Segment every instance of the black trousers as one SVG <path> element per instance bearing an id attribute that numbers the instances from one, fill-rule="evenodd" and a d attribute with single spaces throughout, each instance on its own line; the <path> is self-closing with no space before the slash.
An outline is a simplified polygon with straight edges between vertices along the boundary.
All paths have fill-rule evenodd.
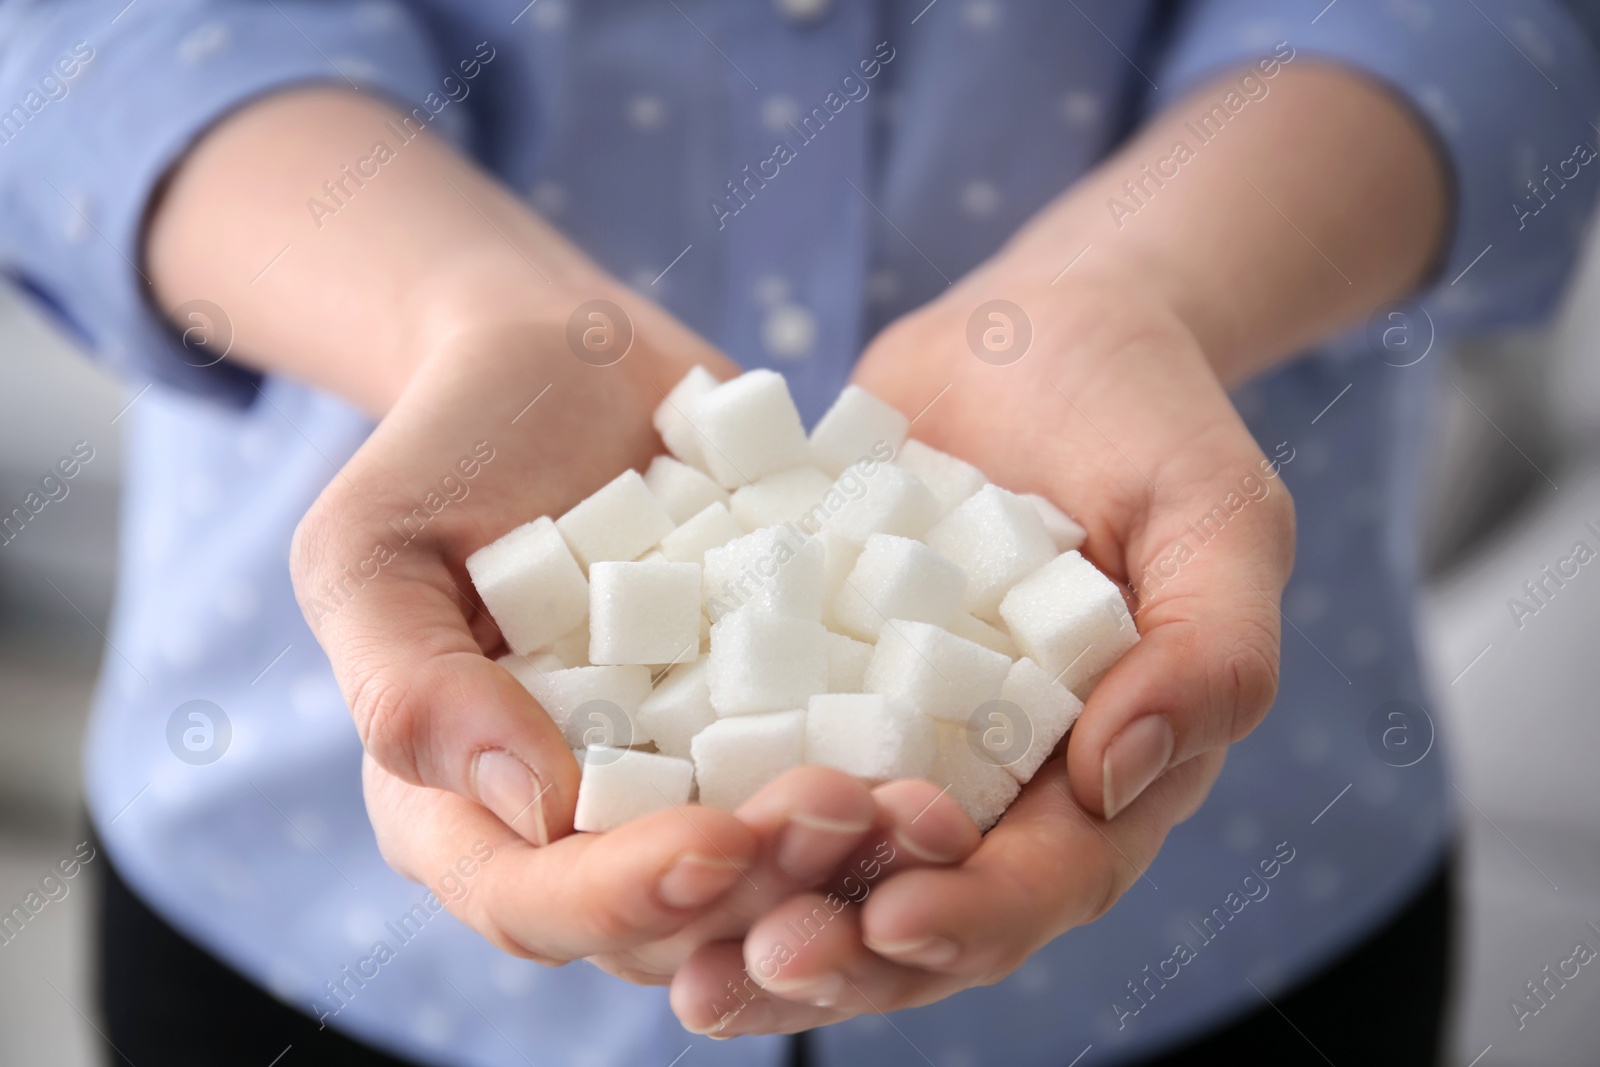
<path id="1" fill-rule="evenodd" d="M 99 930 L 99 994 L 111 1062 L 174 1067 L 249 1064 L 266 1067 L 292 1046 L 283 1067 L 406 1067 L 409 1063 L 318 1026 L 314 1018 L 283 1004 L 179 933 L 145 905 L 126 885 L 102 849 Z M 1450 967 L 1453 896 L 1448 862 L 1419 894 L 1387 924 L 1311 980 L 1251 1014 L 1180 1049 L 1146 1062 L 1145 1067 L 1196 1067 L 1264 1063 L 1287 1065 L 1333 1063 L 1417 1067 L 1435 1062 L 1440 1044 Z M 804 1034 L 794 1041 L 791 1064 L 805 1067 L 809 1058 Z"/>

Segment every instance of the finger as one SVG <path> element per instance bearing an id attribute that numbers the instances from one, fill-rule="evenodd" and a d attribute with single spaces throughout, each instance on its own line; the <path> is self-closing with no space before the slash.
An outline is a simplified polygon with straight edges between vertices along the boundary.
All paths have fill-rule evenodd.
<path id="1" fill-rule="evenodd" d="M 479 806 L 458 795 L 405 783 L 368 758 L 365 767 L 368 800 L 380 848 L 389 864 L 405 876 L 430 883 L 481 842 L 492 854 L 466 894 L 439 893 L 456 915 L 503 950 L 549 962 L 561 962 L 657 941 L 688 925 L 742 881 L 758 856 L 757 837 L 730 813 L 693 805 L 654 812 L 604 834 L 574 834 L 544 847 L 531 846 Z"/>
<path id="2" fill-rule="evenodd" d="M 793 887 L 811 887 L 833 872 L 873 828 L 877 812 L 871 792 L 861 781 L 836 770 L 814 764 L 794 768 L 763 787 L 736 810 L 739 818 L 768 843 L 764 851 L 764 863 L 777 871 Z"/>
<path id="3" fill-rule="evenodd" d="M 1216 538 L 1183 556 L 1186 560 L 1169 580 L 1144 569 L 1136 621 L 1142 636 L 1095 687 L 1069 741 L 1067 755 L 1075 796 L 1088 811 L 1112 819 L 1167 768 L 1243 738 L 1262 720 L 1276 695 L 1280 641 L 1279 600 L 1292 564 L 1293 518 L 1288 493 L 1278 486 L 1229 521 Z M 1183 503 L 1158 502 L 1156 525 L 1173 522 L 1173 516 L 1206 514 L 1207 491 L 1225 500 L 1230 483 L 1212 478 L 1206 488 L 1186 493 Z M 1140 557 L 1172 560 L 1172 542 L 1151 531 L 1129 550 L 1136 574 Z M 1178 537 L 1184 545 L 1195 536 L 1187 531 Z"/>
<path id="4" fill-rule="evenodd" d="M 722 1039 L 749 1034 L 793 1033 L 842 1020 L 844 1014 L 809 1005 L 787 1002 L 766 992 L 745 969 L 741 941 L 714 941 L 701 946 L 678 970 L 672 981 L 669 1002 L 680 1023 L 691 1032 Z"/>
<path id="5" fill-rule="evenodd" d="M 981 837 L 971 820 L 944 790 L 924 781 L 904 780 L 881 785 L 871 792 L 876 806 L 875 824 L 817 893 L 797 894 L 777 904 L 754 924 L 745 941 L 746 956 L 758 951 L 770 958 L 772 953 L 761 946 L 782 944 L 784 938 L 803 937 L 806 946 L 801 956 L 784 960 L 781 975 L 759 974 L 758 981 L 779 998 L 828 1007 L 827 998 L 844 996 L 847 983 L 856 982 L 859 996 L 846 998 L 855 1010 L 872 1010 L 860 997 L 879 995 L 898 1006 L 904 1003 L 903 983 L 892 980 L 903 968 L 887 963 L 862 945 L 856 920 L 860 904 L 884 881 L 918 869 L 961 862 L 978 847 Z M 827 936 L 811 936 L 820 924 L 827 926 Z"/>
<path id="6" fill-rule="evenodd" d="M 1062 761 L 1047 762 L 972 856 L 958 867 L 916 870 L 883 882 L 864 902 L 861 919 L 863 944 L 893 961 L 982 983 L 995 981 L 1014 970 L 1044 943 L 1103 914 L 1142 874 L 1155 855 L 1171 825 L 1188 816 L 1201 801 L 1224 760 L 1219 750 L 1170 770 L 1116 820 L 1108 823 L 1081 809 L 1068 789 Z"/>
<path id="7" fill-rule="evenodd" d="M 884 829 L 884 840 L 895 853 L 885 864 L 900 859 L 900 870 L 919 865 L 947 865 L 961 862 L 977 848 L 983 838 L 975 824 L 950 794 L 949 789 L 939 787 L 925 780 L 905 779 L 878 786 L 872 792 L 878 811 L 878 825 Z M 881 859 L 883 850 L 874 842 L 874 855 Z"/>

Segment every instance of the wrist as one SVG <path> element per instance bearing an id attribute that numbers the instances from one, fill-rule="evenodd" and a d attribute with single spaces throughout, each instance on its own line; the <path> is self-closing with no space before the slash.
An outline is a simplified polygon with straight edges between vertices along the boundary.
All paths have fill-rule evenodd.
<path id="1" fill-rule="evenodd" d="M 654 303 L 586 262 L 531 263 L 503 244 L 499 247 L 461 254 L 428 274 L 404 305 L 410 309 L 403 333 L 396 396 L 413 382 L 441 373 L 454 374 L 472 367 L 483 373 L 506 373 L 508 357 L 518 372 L 548 383 L 565 382 L 591 389 L 600 375 L 610 389 L 625 388 L 647 399 L 651 408 L 696 363 L 725 378 L 736 371 L 724 356 Z"/>

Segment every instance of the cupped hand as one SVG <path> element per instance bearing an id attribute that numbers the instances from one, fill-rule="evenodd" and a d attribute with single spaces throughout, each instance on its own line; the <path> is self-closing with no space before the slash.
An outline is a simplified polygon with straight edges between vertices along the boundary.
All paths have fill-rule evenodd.
<path id="1" fill-rule="evenodd" d="M 696 362 L 726 376 L 735 368 L 656 308 L 616 287 L 598 287 L 567 301 L 574 308 L 598 295 L 625 309 L 613 326 L 617 338 L 635 334 L 624 356 L 571 348 L 566 323 L 471 314 L 438 314 L 422 325 L 414 342 L 429 349 L 398 400 L 309 511 L 296 533 L 291 568 L 301 607 L 330 660 L 366 748 L 363 790 L 382 854 L 399 872 L 424 883 L 491 849 L 465 894 L 439 892 L 451 910 L 500 948 L 551 964 L 584 958 L 633 981 L 662 983 L 706 939 L 739 937 L 765 912 L 797 892 L 822 884 L 841 863 L 878 840 L 911 841 L 911 850 L 951 862 L 967 855 L 977 836 L 947 797 L 910 825 L 938 795 L 931 785 L 880 807 L 865 786 L 835 772 L 803 767 L 752 800 L 744 821 L 728 812 L 691 805 L 660 811 L 606 834 L 572 834 L 579 770 L 562 733 L 517 680 L 492 660 L 504 643 L 473 590 L 463 565 L 468 554 L 540 514 L 559 515 L 627 467 L 642 468 L 660 448 L 649 416 L 666 391 Z"/>
<path id="2" fill-rule="evenodd" d="M 720 1029 L 719 1036 L 799 1030 L 860 1014 L 923 1005 L 1006 976 L 1048 941 L 1105 913 L 1151 862 L 1169 830 L 1199 807 L 1222 765 L 1226 746 L 1246 735 L 1263 718 L 1277 690 L 1280 594 L 1293 564 L 1293 507 L 1274 467 L 1243 425 L 1194 337 L 1175 314 L 1124 284 L 1021 282 L 992 270 L 975 274 L 935 302 L 890 327 L 865 353 L 855 380 L 912 416 L 912 436 L 978 465 L 997 485 L 1050 498 L 1088 530 L 1083 552 L 1126 590 L 1142 639 L 1096 686 L 1060 755 L 1049 760 L 975 852 L 957 867 L 894 873 L 813 940 L 798 941 L 793 923 L 818 905 L 813 896 L 798 895 L 758 922 L 740 944 L 708 944 L 677 973 L 673 1004 L 687 1027 L 705 1029 L 707 995 L 779 955 L 784 963 L 763 977 L 761 994 Z M 1025 353 L 1015 342 L 1031 333 Z"/>

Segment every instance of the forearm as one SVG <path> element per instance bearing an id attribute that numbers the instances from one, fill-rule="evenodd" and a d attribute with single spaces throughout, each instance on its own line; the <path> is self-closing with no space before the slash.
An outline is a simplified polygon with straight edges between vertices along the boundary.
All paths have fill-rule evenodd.
<path id="1" fill-rule="evenodd" d="M 226 312 L 234 330 L 231 357 L 251 366 L 300 378 L 337 393 L 375 414 L 386 412 L 417 367 L 456 330 L 522 323 L 560 326 L 580 301 L 599 296 L 628 301 L 616 284 L 498 183 L 430 134 L 403 141 L 402 114 L 384 103 L 343 90 L 313 88 L 272 97 L 233 115 L 206 136 L 176 170 L 150 217 L 145 248 L 147 270 L 163 308 L 203 297 Z M 649 308 L 659 343 L 694 345 L 688 333 Z M 378 159 L 378 141 L 393 155 Z"/>
<path id="2" fill-rule="evenodd" d="M 1087 280 L 1137 288 L 1169 304 L 1194 332 L 1224 383 L 1235 383 L 1415 289 L 1438 259 L 1448 219 L 1448 177 L 1423 128 L 1389 94 L 1355 73 L 1302 60 L 1261 83 L 1269 89 L 1213 133 L 1200 121 L 1237 83 L 1237 77 L 1220 78 L 1151 120 L 1128 143 L 1028 224 L 988 268 L 1053 278 L 1057 289 Z"/>

